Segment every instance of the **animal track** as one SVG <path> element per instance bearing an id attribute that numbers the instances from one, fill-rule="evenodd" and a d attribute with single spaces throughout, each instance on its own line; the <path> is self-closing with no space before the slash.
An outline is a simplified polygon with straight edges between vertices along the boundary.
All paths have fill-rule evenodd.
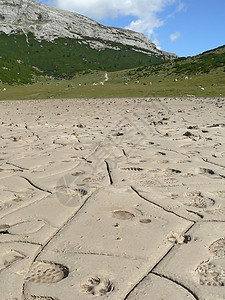
<path id="1" fill-rule="evenodd" d="M 179 234 L 175 232 L 171 232 L 167 237 L 167 240 L 173 244 L 179 244 L 188 243 L 190 240 L 191 239 L 190 236 L 186 236 L 180 235 Z"/>
<path id="2" fill-rule="evenodd" d="M 222 238 L 218 240 L 211 244 L 209 248 L 210 253 L 215 256 L 220 258 L 225 257 L 225 238 Z"/>
<path id="3" fill-rule="evenodd" d="M 125 220 L 129 220 L 135 217 L 135 215 L 134 214 L 127 211 L 114 211 L 112 214 L 113 217 L 117 219 Z"/>
<path id="4" fill-rule="evenodd" d="M 208 261 L 204 262 L 203 262 L 197 267 L 196 271 L 200 277 L 199 282 L 201 285 L 216 286 L 224 286 L 225 284 L 225 268 L 223 267 L 218 266 Z"/>
<path id="5" fill-rule="evenodd" d="M 203 209 L 214 205 L 215 203 L 216 202 L 212 199 L 207 197 L 205 197 L 200 193 L 202 192 L 194 192 L 192 193 L 188 193 L 187 196 L 190 196 L 192 198 L 188 204 L 186 205 L 191 206 L 198 208 L 203 208 Z"/>
<path id="6" fill-rule="evenodd" d="M 82 292 L 93 295 L 94 296 L 102 296 L 112 291 L 113 291 L 114 287 L 113 285 L 108 279 L 96 277 L 92 277 L 88 279 L 86 283 L 81 285 L 82 289 Z"/>
<path id="7" fill-rule="evenodd" d="M 26 279 L 26 280 L 38 283 L 55 283 L 67 277 L 69 273 L 69 269 L 67 267 L 60 264 L 56 263 L 41 261 L 35 261 L 32 266 Z"/>

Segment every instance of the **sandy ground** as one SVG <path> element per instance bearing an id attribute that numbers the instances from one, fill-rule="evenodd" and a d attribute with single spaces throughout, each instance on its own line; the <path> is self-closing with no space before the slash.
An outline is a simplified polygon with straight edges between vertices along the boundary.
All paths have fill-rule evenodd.
<path id="1" fill-rule="evenodd" d="M 153 99 L 97 99 L 22 101 L 0 102 L 0 152 L 0 300 L 40 299 L 55 300 L 87 300 L 95 299 L 130 300 L 195 299 L 220 300 L 225 299 L 225 111 L 225 99 L 189 98 Z"/>

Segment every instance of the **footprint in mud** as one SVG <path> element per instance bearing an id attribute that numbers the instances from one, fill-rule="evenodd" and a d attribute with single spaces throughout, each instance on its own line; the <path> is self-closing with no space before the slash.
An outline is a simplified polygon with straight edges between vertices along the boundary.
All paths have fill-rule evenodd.
<path id="1" fill-rule="evenodd" d="M 70 175 L 77 177 L 75 176 L 80 176 L 85 174 L 85 172 L 83 171 L 78 171 L 73 173 Z"/>
<path id="2" fill-rule="evenodd" d="M 216 196 L 220 197 L 221 198 L 225 198 L 225 191 L 219 191 L 212 193 Z"/>
<path id="3" fill-rule="evenodd" d="M 211 244 L 209 248 L 210 253 L 214 256 L 220 258 L 224 257 L 225 259 L 225 238 L 222 238 L 218 240 Z"/>
<path id="4" fill-rule="evenodd" d="M 213 242 L 209 247 L 209 251 L 213 258 L 203 262 L 196 268 L 196 272 L 198 273 L 199 277 L 199 282 L 201 285 L 216 286 L 224 286 L 225 284 L 225 238 L 221 238 Z"/>
<path id="5" fill-rule="evenodd" d="M 0 256 L 0 271 L 6 268 L 11 266 L 13 264 L 20 260 L 24 259 L 25 257 L 25 255 L 15 250 L 11 250 L 11 251 L 4 253 L 3 252 Z"/>
<path id="6" fill-rule="evenodd" d="M 128 167 L 126 168 L 121 168 L 121 170 L 126 171 L 133 171 L 137 172 L 145 170 L 143 168 L 135 167 Z"/>
<path id="7" fill-rule="evenodd" d="M 216 203 L 215 202 L 213 199 L 206 197 L 205 197 L 200 193 L 202 192 L 195 192 L 191 193 L 188 193 L 187 196 L 191 198 L 189 202 L 186 205 L 194 207 L 204 209 L 212 206 Z"/>
<path id="8" fill-rule="evenodd" d="M 134 218 L 135 216 L 134 214 L 127 211 L 114 211 L 112 214 L 113 218 L 119 219 L 122 220 L 129 220 Z"/>
<path id="9" fill-rule="evenodd" d="M 105 174 L 103 173 L 99 173 L 95 176 L 92 176 L 94 175 L 87 177 L 86 176 L 83 180 L 83 182 L 98 183 L 102 181 L 105 177 Z"/>
<path id="10" fill-rule="evenodd" d="M 199 282 L 201 285 L 216 286 L 224 286 L 225 284 L 225 263 L 222 267 L 215 259 L 215 263 L 214 261 L 209 262 L 211 261 L 202 262 L 197 268 L 196 271 L 198 273 L 199 277 Z M 220 262 L 222 263 L 223 262 L 224 264 L 224 260 Z"/>
<path id="11" fill-rule="evenodd" d="M 177 169 L 169 168 L 165 171 L 171 174 L 179 174 L 183 172 Z"/>
<path id="12" fill-rule="evenodd" d="M 26 279 L 28 281 L 30 281 L 38 283 L 55 283 L 60 281 L 67 277 L 69 274 L 69 270 L 66 266 L 56 263 L 41 261 L 37 261 L 33 263 Z"/>
<path id="13" fill-rule="evenodd" d="M 55 194 L 56 199 L 64 206 L 73 207 L 80 204 L 83 200 L 84 197 L 88 195 L 88 193 L 87 189 L 81 188 L 70 188 L 66 186 L 57 187 L 57 191 Z"/>
<path id="14" fill-rule="evenodd" d="M 139 222 L 143 224 L 147 224 L 151 223 L 151 219 L 147 218 L 145 219 L 140 219 Z"/>
<path id="15" fill-rule="evenodd" d="M 8 229 L 11 227 L 9 225 L 5 224 L 1 225 L 0 226 L 0 234 L 9 234 Z"/>
<path id="16" fill-rule="evenodd" d="M 114 289 L 114 287 L 112 283 L 108 279 L 104 278 L 94 277 L 90 277 L 85 283 L 81 285 L 82 291 L 82 292 L 93 295 L 94 296 L 102 296 L 107 294 L 108 293 L 113 291 Z"/>
<path id="17" fill-rule="evenodd" d="M 79 204 L 83 201 L 83 197 L 87 196 L 89 190 L 89 186 L 88 183 L 84 183 L 83 181 L 83 177 L 79 176 L 80 172 L 81 171 L 71 174 L 67 174 L 63 176 L 59 179 L 55 188 L 55 196 L 59 202 L 65 206 L 69 206 L 71 207 L 75 206 Z"/>
<path id="18" fill-rule="evenodd" d="M 213 170 L 206 168 L 201 168 L 197 169 L 198 173 L 201 174 L 215 175 L 215 172 Z"/>
<path id="19" fill-rule="evenodd" d="M 215 179 L 218 179 L 225 178 L 225 175 L 222 175 L 215 172 L 211 169 L 205 168 L 198 168 L 197 171 L 198 173 L 204 175 L 208 175 Z"/>
<path id="20" fill-rule="evenodd" d="M 81 196 L 83 196 L 87 195 L 88 192 L 84 189 L 79 188 L 74 190 L 77 191 L 79 193 L 80 193 Z"/>
<path id="21" fill-rule="evenodd" d="M 78 196 L 78 195 L 82 196 L 87 195 L 87 191 L 85 189 L 77 188 L 70 188 L 66 186 L 60 186 L 62 187 L 57 187 L 57 192 L 62 193 L 69 196 Z"/>
<path id="22" fill-rule="evenodd" d="M 171 177 L 167 177 L 169 178 L 165 178 L 162 180 L 165 182 L 161 184 L 164 186 L 173 187 L 180 186 L 183 184 L 176 179 Z"/>
<path id="23" fill-rule="evenodd" d="M 41 296 L 31 295 L 27 297 L 26 296 L 26 300 L 60 300 L 58 298 L 47 296 Z"/>

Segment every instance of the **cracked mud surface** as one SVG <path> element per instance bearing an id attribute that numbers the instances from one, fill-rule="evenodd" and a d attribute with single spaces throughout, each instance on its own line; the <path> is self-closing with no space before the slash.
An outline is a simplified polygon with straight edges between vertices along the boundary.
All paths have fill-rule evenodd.
<path id="1" fill-rule="evenodd" d="M 0 300 L 21 300 L 44 299 L 48 300 L 99 299 L 122 300 L 175 299 L 225 300 L 225 151 L 225 124 L 224 117 L 225 99 L 195 98 L 165 98 L 149 99 L 97 99 L 53 100 L 0 102 L 0 143 L 1 152 L 0 163 Z"/>

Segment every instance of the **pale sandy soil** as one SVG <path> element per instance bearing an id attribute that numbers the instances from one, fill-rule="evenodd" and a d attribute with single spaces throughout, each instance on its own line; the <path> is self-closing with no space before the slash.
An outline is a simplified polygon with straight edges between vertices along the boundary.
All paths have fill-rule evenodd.
<path id="1" fill-rule="evenodd" d="M 0 300 L 40 299 L 53 300 L 87 300 L 91 299 L 130 300 L 174 300 L 193 299 L 220 300 L 225 299 L 225 110 L 225 99 L 189 98 L 161 99 L 97 99 L 0 102 L 0 194 Z"/>

